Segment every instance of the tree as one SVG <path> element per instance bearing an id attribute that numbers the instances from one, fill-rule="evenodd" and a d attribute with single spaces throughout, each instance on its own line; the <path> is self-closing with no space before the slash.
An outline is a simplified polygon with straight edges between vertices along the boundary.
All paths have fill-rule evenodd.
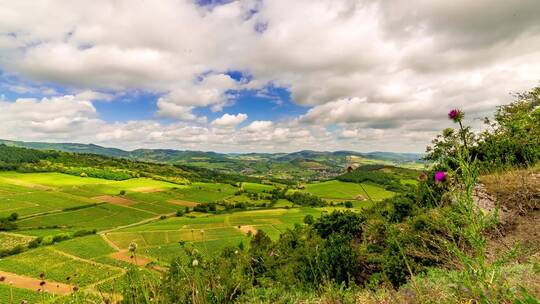
<path id="1" fill-rule="evenodd" d="M 303 222 L 304 220 L 304 223 L 308 225 L 312 225 L 314 222 L 314 217 L 310 214 L 309 214 L 305 216 Z"/>

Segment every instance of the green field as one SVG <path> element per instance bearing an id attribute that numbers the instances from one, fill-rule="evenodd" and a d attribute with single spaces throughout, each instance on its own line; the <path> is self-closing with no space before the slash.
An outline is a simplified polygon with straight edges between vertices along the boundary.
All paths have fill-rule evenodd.
<path id="1" fill-rule="evenodd" d="M 40 274 L 44 273 L 46 279 L 56 282 L 66 282 L 66 278 L 70 277 L 71 283 L 84 286 L 107 279 L 109 276 L 121 273 L 119 269 L 101 264 L 93 264 L 89 262 L 73 258 L 63 254 L 53 247 L 44 247 L 9 257 L 0 260 L 0 270 L 6 271 L 35 278 L 39 278 Z"/>
<path id="2" fill-rule="evenodd" d="M 376 201 L 391 197 L 393 196 L 393 192 L 388 191 L 379 186 L 367 183 L 358 184 L 356 183 L 350 183 L 333 180 L 328 182 L 314 183 L 305 185 L 305 191 L 317 196 L 331 200 L 356 200 L 360 197 Z"/>
<path id="3" fill-rule="evenodd" d="M 63 252 L 85 259 L 92 259 L 111 254 L 116 251 L 106 243 L 101 236 L 97 235 L 92 235 L 90 236 L 81 237 L 58 243 L 55 248 Z"/>
<path id="4" fill-rule="evenodd" d="M 50 297 L 48 296 L 33 290 L 13 287 L 6 285 L 0 285 L 0 303 L 24 303 L 21 301 L 27 301 L 27 303 L 40 303 L 43 299 L 47 299 Z"/>
<path id="5" fill-rule="evenodd" d="M 36 237 L 42 237 L 48 244 L 0 259 L 0 270 L 36 278 L 43 272 L 50 281 L 65 282 L 67 276 L 73 278 L 71 283 L 81 286 L 108 286 L 123 274 L 130 261 L 116 257 L 117 251 L 126 251 L 131 242 L 138 244 L 137 255 L 166 267 L 172 258 L 185 254 L 182 246 L 193 247 L 213 255 L 226 246 L 249 245 L 250 235 L 259 230 L 265 231 L 272 239 L 277 239 L 281 233 L 297 224 L 302 224 L 305 216 L 310 214 L 318 218 L 322 213 L 344 208 L 340 207 L 311 208 L 294 206 L 289 200 L 281 199 L 271 208 L 262 208 L 263 203 L 269 203 L 269 194 L 263 193 L 284 185 L 259 184 L 245 182 L 236 186 L 230 184 L 197 182 L 187 185 L 180 185 L 144 178 L 116 181 L 54 173 L 30 173 L 0 172 L 0 216 L 6 217 L 15 212 L 19 215 L 17 230 L 0 234 L 0 249 L 9 249 L 19 245 L 25 246 Z M 380 200 L 394 194 L 376 185 L 347 183 L 336 181 L 306 184 L 302 190 L 330 201 L 353 200 L 357 213 L 370 204 L 365 201 L 355 200 L 366 191 L 373 200 Z M 199 203 L 210 202 L 243 203 L 248 205 L 247 210 L 233 213 L 211 214 L 193 212 L 181 217 L 175 217 L 177 210 L 184 210 L 186 205 L 192 207 Z M 33 299 L 34 295 L 23 290 L 15 289 L 15 299 Z M 80 237 L 73 237 L 75 233 L 82 230 L 88 231 L 96 229 L 97 234 Z M 8 296 L 5 286 L 0 286 L 0 300 Z M 53 237 L 61 235 L 72 238 L 53 243 Z"/>
<path id="6" fill-rule="evenodd" d="M 275 188 L 273 187 L 275 186 L 262 184 L 243 182 L 245 183 L 242 183 L 242 188 L 245 190 L 252 192 L 257 192 L 257 193 L 265 191 L 269 191 Z"/>
<path id="7" fill-rule="evenodd" d="M 184 217 L 180 218 L 172 218 L 139 226 L 131 227 L 108 233 L 106 237 L 119 247 L 125 249 L 133 242 L 137 243 L 141 249 L 142 254 L 152 258 L 166 263 L 181 251 L 178 244 L 181 240 L 192 244 L 196 248 L 216 252 L 221 248 L 230 245 L 236 245 L 242 242 L 247 243 L 247 235 L 248 231 L 264 230 L 272 239 L 277 239 L 282 232 L 296 224 L 300 224 L 308 213 L 318 218 L 322 212 L 330 212 L 336 208 L 326 207 L 328 208 L 305 208 L 283 209 L 264 210 L 240 212 L 229 214 L 206 216 L 191 218 Z"/>
<path id="8" fill-rule="evenodd" d="M 102 229 L 131 224 L 154 216 L 155 214 L 142 210 L 109 204 L 101 204 L 96 206 L 92 206 L 87 208 L 33 217 L 18 221 L 20 228 L 27 228 L 50 227 L 57 226 L 71 228 L 73 227 L 78 228 L 92 229 L 90 228 Z"/>

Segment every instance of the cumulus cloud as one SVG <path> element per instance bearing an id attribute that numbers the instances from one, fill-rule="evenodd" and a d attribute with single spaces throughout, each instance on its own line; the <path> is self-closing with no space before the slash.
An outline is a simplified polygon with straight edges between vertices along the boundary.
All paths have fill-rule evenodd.
<path id="1" fill-rule="evenodd" d="M 241 123 L 247 119 L 248 118 L 247 114 L 241 113 L 234 115 L 232 115 L 227 113 L 222 116 L 222 117 L 215 119 L 212 123 L 212 125 L 220 127 L 233 127 Z"/>
<path id="2" fill-rule="evenodd" d="M 273 126 L 273 122 L 271 121 L 253 121 L 251 124 L 244 128 L 242 129 L 250 133 L 260 132 L 268 130 L 272 128 Z"/>
<path id="3" fill-rule="evenodd" d="M 90 101 L 78 99 L 72 95 L 65 96 L 50 98 L 43 98 L 42 100 L 30 99 L 19 99 L 14 102 L 0 101 L 0 119 L 2 122 L 2 128 L 0 128 L 0 138 L 11 138 L 15 139 L 19 136 L 29 139 L 69 139 L 73 134 L 82 135 L 90 135 L 103 124 L 98 117 L 96 110 Z"/>
<path id="4" fill-rule="evenodd" d="M 181 120 L 198 133 L 213 126 L 225 126 L 233 117 L 224 116 L 208 124 L 206 117 L 194 114 L 195 108 L 206 107 L 220 112 L 235 101 L 234 92 L 240 90 L 263 90 L 269 84 L 289 90 L 294 102 L 309 107 L 308 112 L 293 122 L 254 121 L 241 130 L 243 137 L 228 137 L 247 142 L 260 136 L 277 141 L 301 134 L 304 146 L 317 147 L 319 142 L 301 131 L 303 125 L 313 137 L 315 128 L 338 124 L 338 131 L 331 133 L 329 147 L 350 147 L 356 139 L 360 149 L 364 148 L 362 136 L 371 135 L 373 147 L 384 147 L 384 139 L 400 142 L 402 146 L 423 146 L 416 140 L 422 136 L 426 144 L 449 107 L 460 107 L 467 111 L 469 119 L 487 115 L 493 107 L 508 101 L 508 92 L 524 90 L 538 83 L 540 72 L 540 24 L 537 20 L 540 2 L 536 0 L 501 1 L 481 0 L 432 1 L 414 0 L 406 2 L 383 0 L 320 0 L 227 1 L 203 7 L 192 1 L 165 0 L 160 2 L 119 0 L 115 1 L 100 0 L 83 2 L 64 0 L 53 1 L 37 0 L 30 2 L 6 0 L 0 11 L 0 68 L 6 72 L 35 82 L 37 86 L 52 83 L 69 88 L 68 92 L 86 92 L 76 98 L 83 100 L 109 100 L 107 96 L 89 92 L 121 93 L 132 89 L 150 92 L 158 95 L 156 116 Z M 168 131 L 153 130 L 153 139 L 165 145 Z M 249 80 L 234 80 L 228 71 L 242 71 L 249 75 Z M 12 91 L 29 92 L 28 87 L 10 83 Z M 212 140 L 216 134 L 197 135 L 200 140 Z M 386 144 L 389 149 L 400 145 Z"/>

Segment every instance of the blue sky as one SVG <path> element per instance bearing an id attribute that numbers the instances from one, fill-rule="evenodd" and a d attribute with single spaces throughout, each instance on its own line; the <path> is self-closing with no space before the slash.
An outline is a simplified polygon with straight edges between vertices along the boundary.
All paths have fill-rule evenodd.
<path id="1" fill-rule="evenodd" d="M 305 149 L 332 150 L 421 152 L 443 128 L 453 126 L 445 117 L 450 108 L 465 110 L 467 122 L 477 128 L 481 117 L 492 115 L 495 107 L 510 101 L 509 92 L 525 91 L 537 85 L 540 72 L 540 25 L 536 12 L 540 10 L 540 1 L 502 2 L 456 0 L 451 2 L 415 0 L 408 1 L 336 0 L 165 0 L 161 1 L 101 0 L 92 1 L 46 0 L 25 1 L 7 0 L 2 3 L 3 16 L 0 30 L 0 138 L 17 140 L 92 143 L 121 148 L 167 148 L 229 152 L 287 152 Z"/>
<path id="2" fill-rule="evenodd" d="M 249 118 L 242 124 L 246 125 L 255 120 L 265 120 L 278 121 L 282 119 L 291 119 L 306 113 L 309 107 L 298 105 L 291 101 L 290 93 L 286 89 L 269 86 L 261 90 L 250 90 L 231 92 L 231 94 L 235 96 L 230 105 L 226 106 L 222 111 L 212 111 L 210 107 L 202 107 L 193 111 L 198 115 L 205 116 L 212 121 L 222 116 L 224 112 L 234 114 L 243 113 L 247 114 Z M 160 94 L 140 92 L 128 92 L 123 95 L 106 102 L 95 102 L 94 105 L 104 120 L 108 122 L 123 122 L 131 120 L 140 120 L 157 119 L 167 123 L 172 120 L 155 117 L 157 109 L 156 103 Z M 26 97 L 40 98 L 44 96 L 10 94 L 9 98 Z"/>

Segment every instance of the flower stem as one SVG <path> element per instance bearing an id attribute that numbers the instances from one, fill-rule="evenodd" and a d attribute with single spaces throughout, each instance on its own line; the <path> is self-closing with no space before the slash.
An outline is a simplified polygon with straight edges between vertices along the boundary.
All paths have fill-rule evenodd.
<path id="1" fill-rule="evenodd" d="M 465 131 L 462 124 L 461 120 L 458 120 L 458 121 L 460 128 L 460 134 L 462 138 L 463 143 L 466 150 L 468 150 L 468 147 L 466 138 Z"/>

